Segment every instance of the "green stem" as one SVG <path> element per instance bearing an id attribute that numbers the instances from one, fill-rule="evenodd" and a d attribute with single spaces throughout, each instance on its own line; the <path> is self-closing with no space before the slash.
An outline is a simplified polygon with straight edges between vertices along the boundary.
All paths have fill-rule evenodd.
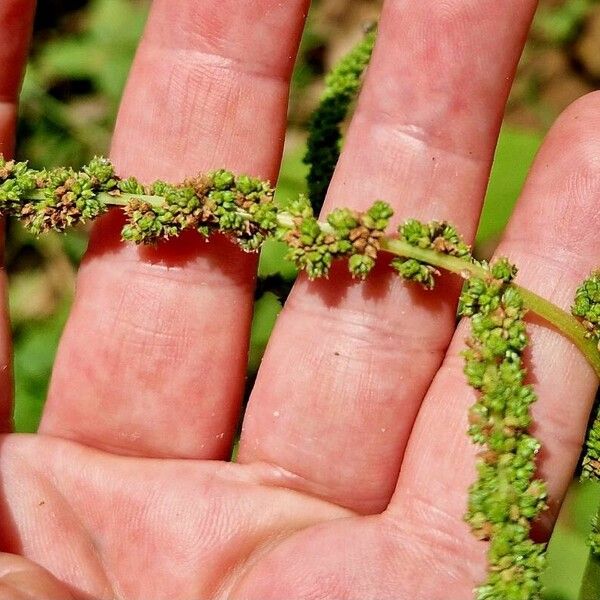
<path id="1" fill-rule="evenodd" d="M 598 600 L 600 597 L 600 555 L 591 550 L 589 556 L 585 570 L 578 600 Z M 600 507 L 598 513 L 598 519 L 600 519 Z"/>
<path id="2" fill-rule="evenodd" d="M 573 343 L 582 352 L 600 379 L 600 354 L 596 345 L 588 336 L 587 330 L 576 318 L 540 296 L 523 287 L 513 284 L 519 291 L 527 309 L 535 313 L 558 330 Z M 382 249 L 392 254 L 408 258 L 413 258 L 420 261 L 466 277 L 472 276 L 479 277 L 486 277 L 487 273 L 481 266 L 467 262 L 462 259 L 437 252 L 433 250 L 417 248 L 403 241 L 389 238 L 383 238 L 381 244 Z"/>
<path id="3" fill-rule="evenodd" d="M 160 206 L 164 204 L 165 200 L 164 196 L 153 196 L 136 194 L 120 193 L 116 195 L 103 192 L 97 193 L 97 199 L 107 205 L 123 207 L 127 206 L 132 200 L 141 200 L 153 206 Z M 27 197 L 28 200 L 43 200 L 45 196 L 42 190 L 29 193 Z"/>

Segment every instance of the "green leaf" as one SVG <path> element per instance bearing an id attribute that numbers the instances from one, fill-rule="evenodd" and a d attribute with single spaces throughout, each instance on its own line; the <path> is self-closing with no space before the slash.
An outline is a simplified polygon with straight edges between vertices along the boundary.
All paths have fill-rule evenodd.
<path id="1" fill-rule="evenodd" d="M 14 350 L 15 403 L 14 416 L 16 432 L 35 432 L 38 427 L 48 387 L 51 371 L 59 340 L 68 312 L 68 308 L 65 304 L 53 317 L 41 322 L 33 322 L 24 327 L 15 337 Z"/>
<path id="2" fill-rule="evenodd" d="M 249 355 L 248 372 L 250 376 L 257 372 L 268 341 L 278 316 L 282 308 L 280 301 L 273 293 L 268 292 L 255 302 L 253 319 L 252 323 Z"/>
<path id="3" fill-rule="evenodd" d="M 476 245 L 480 248 L 485 245 L 494 243 L 503 231 L 508 221 L 542 139 L 539 134 L 515 129 L 508 127 L 504 127 L 501 132 L 496 152 L 489 185 L 481 217 L 476 240 Z"/>

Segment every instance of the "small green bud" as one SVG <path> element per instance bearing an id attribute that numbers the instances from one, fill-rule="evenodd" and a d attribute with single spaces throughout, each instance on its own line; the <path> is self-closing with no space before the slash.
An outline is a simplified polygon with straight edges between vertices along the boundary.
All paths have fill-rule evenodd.
<path id="1" fill-rule="evenodd" d="M 244 175 L 237 178 L 235 182 L 237 190 L 244 195 L 248 196 L 256 192 L 261 191 L 262 187 L 262 183 L 261 181 Z"/>
<path id="2" fill-rule="evenodd" d="M 140 241 L 139 230 L 131 225 L 125 225 L 121 232 L 121 236 L 124 241 L 133 242 L 137 243 Z"/>
<path id="3" fill-rule="evenodd" d="M 150 195 L 161 196 L 165 196 L 165 197 L 174 192 L 174 186 L 164 181 L 160 180 L 156 180 L 152 185 L 148 186 L 147 191 Z"/>
<path id="4" fill-rule="evenodd" d="M 300 195 L 300 196 L 289 203 L 286 207 L 287 212 L 291 214 L 292 216 L 306 218 L 313 217 L 313 210 L 311 205 L 308 199 L 304 195 Z"/>
<path id="5" fill-rule="evenodd" d="M 366 218 L 363 219 L 363 224 L 371 229 L 374 229 L 380 231 L 384 231 L 389 224 L 389 222 L 394 213 L 391 207 L 388 203 L 381 201 L 376 201 L 366 213 Z"/>
<path id="6" fill-rule="evenodd" d="M 117 188 L 124 193 L 136 195 L 144 195 L 144 189 L 142 185 L 133 177 L 129 177 L 129 178 L 119 181 Z"/>
<path id="7" fill-rule="evenodd" d="M 398 228 L 400 238 L 413 246 L 423 248 L 429 248 L 431 245 L 430 231 L 427 225 L 415 219 L 410 219 Z"/>
<path id="8" fill-rule="evenodd" d="M 309 217 L 304 219 L 301 223 L 299 229 L 301 235 L 302 243 L 306 245 L 313 244 L 322 234 L 320 226 L 317 220 L 313 217 Z"/>
<path id="9" fill-rule="evenodd" d="M 600 481 L 600 411 L 599 411 L 589 430 L 586 442 L 586 450 L 583 461 L 582 478 L 591 480 Z"/>
<path id="10" fill-rule="evenodd" d="M 584 325 L 589 331 L 588 336 L 600 341 L 600 271 L 593 274 L 587 279 L 583 283 L 577 290 L 574 304 L 571 311 L 573 315 L 582 319 Z"/>
<path id="11" fill-rule="evenodd" d="M 401 277 L 407 280 L 417 282 L 421 284 L 427 289 L 433 289 L 435 286 L 435 275 L 439 274 L 437 270 L 432 266 L 421 263 L 414 259 L 408 259 L 396 258 L 392 260 L 391 267 L 396 270 Z"/>
<path id="12" fill-rule="evenodd" d="M 439 231 L 434 232 L 433 241 L 434 248 L 436 246 L 436 242 L 440 237 L 445 242 L 442 244 L 437 244 L 440 250 L 449 254 L 463 258 L 471 258 L 471 250 L 470 246 L 466 244 L 455 228 L 449 224 L 444 222 L 439 224 Z"/>
<path id="13" fill-rule="evenodd" d="M 213 175 L 213 185 L 214 189 L 221 191 L 228 190 L 233 187 L 235 182 L 235 178 L 234 174 L 228 171 L 224 170 L 218 170 Z"/>
<path id="14" fill-rule="evenodd" d="M 506 283 L 511 282 L 515 277 L 517 273 L 517 269 L 515 265 L 511 264 L 506 258 L 501 258 L 494 262 L 491 266 L 491 272 L 493 277 Z"/>
<path id="15" fill-rule="evenodd" d="M 327 222 L 341 235 L 346 236 L 349 231 L 357 227 L 359 223 L 356 213 L 355 213 L 349 209 L 339 208 L 332 211 L 327 218 Z"/>
<path id="16" fill-rule="evenodd" d="M 89 164 L 83 167 L 83 172 L 91 178 L 97 180 L 102 189 L 113 187 L 116 184 L 114 167 L 110 161 L 106 158 L 96 156 L 91 160 Z"/>
<path id="17" fill-rule="evenodd" d="M 256 210 L 253 216 L 255 221 L 262 230 L 272 233 L 278 228 L 277 213 L 277 209 L 272 203 L 258 204 Z"/>
<path id="18" fill-rule="evenodd" d="M 368 256 L 359 254 L 355 254 L 350 257 L 348 265 L 352 276 L 364 280 L 375 266 L 375 260 Z"/>

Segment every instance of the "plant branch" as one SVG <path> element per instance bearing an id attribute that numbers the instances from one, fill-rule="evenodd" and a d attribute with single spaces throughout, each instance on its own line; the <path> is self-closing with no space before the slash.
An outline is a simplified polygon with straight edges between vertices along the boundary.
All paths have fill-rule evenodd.
<path id="1" fill-rule="evenodd" d="M 118 207 L 124 207 L 129 205 L 134 200 L 140 200 L 149 204 L 155 207 L 163 206 L 165 202 L 165 198 L 162 196 L 156 196 L 133 194 L 120 192 L 116 194 L 101 192 L 96 195 L 97 200 L 106 205 Z M 40 190 L 29 192 L 27 200 L 35 200 L 40 201 L 45 198 L 44 192 Z"/>
<path id="2" fill-rule="evenodd" d="M 364 213 L 343 207 L 334 210 L 319 222 L 308 199 L 302 196 L 282 206 L 274 201 L 274 190 L 267 181 L 220 170 L 175 185 L 160 181 L 144 186 L 133 178 L 117 178 L 109 161 L 98 156 L 78 172 L 65 168 L 35 172 L 24 163 L 7 162 L 0 156 L 0 213 L 17 217 L 35 236 L 50 230 L 59 231 L 106 213 L 111 206 L 122 208 L 126 217 L 121 239 L 139 244 L 150 244 L 175 237 L 185 230 L 194 230 L 205 236 L 218 232 L 226 234 L 246 251 L 258 251 L 267 239 L 281 239 L 288 247 L 287 258 L 312 279 L 326 277 L 334 261 L 344 258 L 353 277 L 364 280 L 372 271 L 382 253 L 393 255 L 390 266 L 403 278 L 433 289 L 440 268 L 466 280 L 458 312 L 471 319 L 472 333 L 464 359 L 468 384 L 481 393 L 469 413 L 469 434 L 475 443 L 487 449 L 478 463 L 479 477 L 470 490 L 467 520 L 478 539 L 491 541 L 489 578 L 477 590 L 478 597 L 503 597 L 510 586 L 530 590 L 537 598 L 540 587 L 545 547 L 530 539 L 531 524 L 546 507 L 547 489 L 543 481 L 532 478 L 540 443 L 529 434 L 530 406 L 537 399 L 532 387 L 525 384 L 522 353 L 528 341 L 523 318 L 530 310 L 576 344 L 600 379 L 600 273 L 593 273 L 577 291 L 572 316 L 539 295 L 513 283 L 518 269 L 503 258 L 488 264 L 474 260 L 470 249 L 453 226 L 445 222 L 408 220 L 398 228 L 398 235 L 386 234 L 393 212 L 391 205 L 378 200 Z M 591 556 L 580 600 L 598 598 L 598 557 Z M 595 476 L 598 462 L 598 435 L 590 435 L 586 460 Z M 497 396 L 513 399 L 500 408 L 489 399 Z"/>
<path id="3" fill-rule="evenodd" d="M 589 333 L 579 320 L 549 301 L 529 290 L 515 284 L 511 284 L 520 292 L 526 308 L 536 314 L 563 334 L 582 352 L 600 379 L 600 355 L 596 343 L 589 337 Z M 389 237 L 381 237 L 380 244 L 382 250 L 395 256 L 413 259 L 458 275 L 466 279 L 472 277 L 486 278 L 489 272 L 480 265 L 461 258 L 426 248 L 419 248 L 405 241 Z M 102 192 L 97 195 L 98 200 L 107 205 L 124 207 L 134 200 L 141 201 L 155 207 L 164 206 L 165 198 L 161 196 L 144 195 L 123 193 L 114 194 Z M 290 228 L 294 222 L 294 216 L 284 211 L 278 213 L 277 220 L 280 225 Z M 327 223 L 320 222 L 319 227 L 324 234 L 334 234 L 334 229 Z M 42 191 L 34 191 L 28 195 L 30 200 L 40 200 L 44 197 Z M 238 214 L 243 217 L 248 216 L 245 211 L 238 209 Z"/>
<path id="4" fill-rule="evenodd" d="M 525 288 L 512 284 L 520 292 L 526 307 L 558 330 L 573 343 L 582 352 L 597 375 L 600 379 L 600 355 L 596 343 L 588 337 L 588 330 L 574 317 L 549 301 Z M 468 263 L 464 260 L 428 249 L 417 248 L 403 241 L 384 237 L 382 241 L 382 249 L 395 255 L 414 259 L 462 276 L 466 278 L 472 276 L 485 278 L 488 272 L 482 267 L 473 263 Z"/>

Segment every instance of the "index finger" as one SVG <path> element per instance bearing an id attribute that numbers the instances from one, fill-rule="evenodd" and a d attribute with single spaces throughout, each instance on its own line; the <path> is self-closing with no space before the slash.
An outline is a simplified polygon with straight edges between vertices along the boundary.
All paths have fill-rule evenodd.
<path id="1" fill-rule="evenodd" d="M 11 158 L 14 148 L 14 138 L 17 110 L 17 101 L 30 38 L 35 4 L 35 0 L 0 0 L 0 82 L 0 154 L 7 158 Z M 6 304 L 7 286 L 6 274 L 3 267 L 0 276 L 0 297 L 2 301 L 0 308 L 0 432 L 10 429 L 12 406 L 12 397 L 10 333 Z M 0 242 L 3 247 L 3 231 Z"/>
<path id="2" fill-rule="evenodd" d="M 17 100 L 30 39 L 35 4 L 35 0 L 0 0 L 0 31 L 4 32 L 0 38 L 0 63 L 2 67 L 0 71 L 0 154 L 7 156 L 12 154 L 14 143 L 14 136 L 17 106 Z"/>
<path id="3" fill-rule="evenodd" d="M 206 244 L 196 233 L 154 248 L 136 248 L 119 243 L 121 221 L 119 214 L 110 214 L 96 228 L 78 278 L 78 290 L 71 316 L 60 346 L 41 431 L 122 453 L 165 457 L 222 458 L 228 455 L 242 400 L 255 272 L 255 259 L 217 235 Z M 289 82 L 308 0 L 187 0 L 174 3 L 169 0 L 156 0 L 132 71 L 120 111 L 111 154 L 121 174 L 137 176 L 146 183 L 160 178 L 174 183 L 206 171 L 221 168 L 274 180 L 278 170 L 285 131 Z"/>

